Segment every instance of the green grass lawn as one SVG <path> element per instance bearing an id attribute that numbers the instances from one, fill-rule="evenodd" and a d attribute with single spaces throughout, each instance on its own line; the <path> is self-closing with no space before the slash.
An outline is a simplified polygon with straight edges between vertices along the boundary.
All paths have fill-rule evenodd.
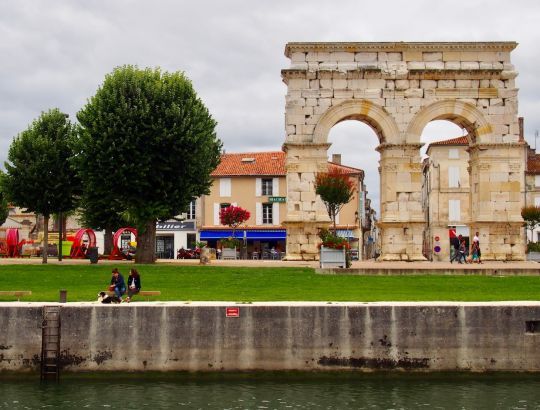
<path id="1" fill-rule="evenodd" d="M 203 266 L 135 265 L 141 274 L 143 290 L 161 290 L 161 296 L 149 300 L 174 301 L 208 301 L 212 300 L 246 302 L 259 301 L 480 301 L 540 300 L 540 276 L 506 277 L 480 276 L 347 276 L 317 275 L 311 268 L 255 268 Z M 111 275 L 112 265 L 2 265 L 0 269 L 0 290 L 32 290 L 32 296 L 23 298 L 24 301 L 58 301 L 60 288 L 68 290 L 68 301 L 95 301 L 98 291 L 107 289 Z M 120 265 L 120 271 L 127 281 L 129 266 Z M 0 301 L 16 300 L 16 298 L 0 296 Z"/>

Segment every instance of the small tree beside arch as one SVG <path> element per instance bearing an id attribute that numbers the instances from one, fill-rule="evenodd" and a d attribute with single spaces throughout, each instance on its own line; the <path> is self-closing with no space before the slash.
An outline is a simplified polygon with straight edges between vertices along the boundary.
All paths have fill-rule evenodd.
<path id="1" fill-rule="evenodd" d="M 317 174 L 315 184 L 316 193 L 320 196 L 327 210 L 329 216 L 333 224 L 333 229 L 335 235 L 337 231 L 336 222 L 337 215 L 344 205 L 352 200 L 355 190 L 355 186 L 348 174 L 341 169 L 336 167 L 327 172 Z"/>

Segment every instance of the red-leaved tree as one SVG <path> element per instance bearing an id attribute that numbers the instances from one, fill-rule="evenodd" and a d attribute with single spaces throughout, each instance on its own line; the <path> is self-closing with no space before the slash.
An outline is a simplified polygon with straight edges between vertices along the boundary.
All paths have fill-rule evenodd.
<path id="1" fill-rule="evenodd" d="M 239 225 L 247 221 L 250 217 L 250 212 L 240 207 L 232 205 L 231 206 L 221 209 L 219 216 L 220 218 L 220 224 L 227 225 L 232 228 L 232 236 L 234 239 L 235 231 Z"/>
<path id="2" fill-rule="evenodd" d="M 342 207 L 352 199 L 355 191 L 355 186 L 353 180 L 341 169 L 336 167 L 327 172 L 317 174 L 315 184 L 316 193 L 320 196 L 325 205 L 330 218 L 333 223 L 334 234 L 336 231 L 336 217 Z"/>

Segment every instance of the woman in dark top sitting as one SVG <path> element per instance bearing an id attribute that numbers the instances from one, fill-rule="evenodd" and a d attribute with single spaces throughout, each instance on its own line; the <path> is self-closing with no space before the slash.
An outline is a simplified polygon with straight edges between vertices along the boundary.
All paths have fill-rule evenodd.
<path id="1" fill-rule="evenodd" d="M 139 293 L 139 292 L 141 288 L 141 279 L 139 274 L 137 270 L 133 268 L 130 270 L 130 274 L 128 278 L 128 296 L 126 300 L 129 303 L 133 295 Z"/>

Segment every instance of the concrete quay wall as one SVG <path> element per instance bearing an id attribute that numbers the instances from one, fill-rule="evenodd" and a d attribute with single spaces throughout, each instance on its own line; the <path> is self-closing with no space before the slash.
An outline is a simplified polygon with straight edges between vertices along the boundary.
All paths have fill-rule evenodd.
<path id="1" fill-rule="evenodd" d="M 236 371 L 259 370 L 367 370 L 384 369 L 431 371 L 540 371 L 540 302 L 460 303 L 437 302 L 427 303 L 273 303 L 238 304 L 221 302 L 205 303 L 136 303 L 111 306 L 87 303 L 63 303 L 61 310 L 61 357 L 64 371 Z M 0 371 L 38 371 L 40 362 L 42 312 L 44 304 L 21 303 L 0 303 Z M 227 307 L 239 308 L 239 317 L 226 317 Z"/>

